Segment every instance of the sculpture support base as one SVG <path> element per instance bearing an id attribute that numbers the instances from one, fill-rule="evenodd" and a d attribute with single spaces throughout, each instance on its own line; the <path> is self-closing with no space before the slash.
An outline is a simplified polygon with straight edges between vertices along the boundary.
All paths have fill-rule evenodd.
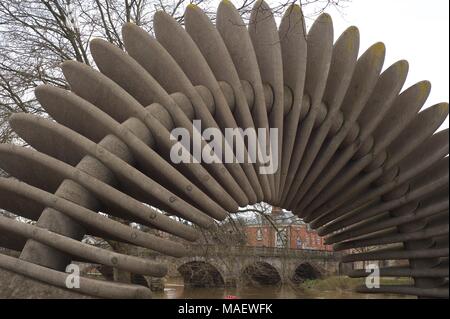
<path id="1" fill-rule="evenodd" d="M 6 270 L 0 269 L 0 298 L 3 299 L 76 299 L 92 299 L 93 297 L 81 294 L 74 291 L 63 289 L 34 280 L 21 275 L 18 275 Z"/>

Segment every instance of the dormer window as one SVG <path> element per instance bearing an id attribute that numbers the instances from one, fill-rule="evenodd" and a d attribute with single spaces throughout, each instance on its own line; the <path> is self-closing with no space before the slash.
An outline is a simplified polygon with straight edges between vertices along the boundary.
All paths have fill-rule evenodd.
<path id="1" fill-rule="evenodd" d="M 259 228 L 258 227 L 256 234 L 256 239 L 259 241 L 263 240 L 263 234 L 261 229 Z"/>

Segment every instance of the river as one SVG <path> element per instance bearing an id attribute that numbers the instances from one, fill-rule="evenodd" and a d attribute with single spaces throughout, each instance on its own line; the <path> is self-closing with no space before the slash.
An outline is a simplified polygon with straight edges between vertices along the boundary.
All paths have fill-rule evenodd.
<path id="1" fill-rule="evenodd" d="M 223 299 L 228 296 L 232 295 L 240 299 L 374 299 L 399 298 L 399 296 L 393 295 L 367 294 L 361 294 L 349 291 L 327 291 L 309 290 L 305 291 L 301 289 L 297 289 L 289 285 L 275 286 L 237 288 L 186 288 L 184 287 L 182 278 L 171 278 L 166 282 L 164 292 L 154 292 L 154 298 L 161 299 Z"/>

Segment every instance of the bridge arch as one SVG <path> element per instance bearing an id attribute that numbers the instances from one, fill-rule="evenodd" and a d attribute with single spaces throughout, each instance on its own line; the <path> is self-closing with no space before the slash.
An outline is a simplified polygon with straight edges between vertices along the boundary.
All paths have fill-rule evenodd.
<path id="1" fill-rule="evenodd" d="M 277 285 L 281 284 L 282 280 L 280 272 L 274 266 L 267 262 L 263 261 L 259 261 L 252 263 L 243 268 L 241 275 L 242 283 L 247 286 L 256 286 Z"/>
<path id="2" fill-rule="evenodd" d="M 303 282 L 307 280 L 312 280 L 321 278 L 322 274 L 318 268 L 314 265 L 308 262 L 304 262 L 300 264 L 295 268 L 292 278 L 292 282 L 298 284 Z"/>
<path id="3" fill-rule="evenodd" d="M 110 281 L 114 281 L 114 272 L 113 267 L 104 265 L 100 265 L 97 269 L 106 280 Z"/>
<path id="4" fill-rule="evenodd" d="M 143 275 L 135 274 L 131 274 L 131 283 L 133 284 L 140 285 L 145 287 L 149 287 L 148 281 L 146 279 Z"/>
<path id="5" fill-rule="evenodd" d="M 225 282 L 224 277 L 218 269 L 218 268 L 208 262 L 204 261 L 189 261 L 179 266 L 177 270 L 182 275 L 184 282 L 185 287 L 221 287 L 225 286 Z"/>

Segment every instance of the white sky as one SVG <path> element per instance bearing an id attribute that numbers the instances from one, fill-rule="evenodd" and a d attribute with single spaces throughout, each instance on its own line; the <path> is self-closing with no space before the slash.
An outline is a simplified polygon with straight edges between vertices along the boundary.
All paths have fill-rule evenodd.
<path id="1" fill-rule="evenodd" d="M 361 44 L 360 53 L 364 52 L 370 45 L 378 41 L 384 42 L 387 48 L 385 64 L 385 68 L 402 58 L 409 61 L 409 73 L 404 89 L 421 80 L 429 80 L 432 84 L 431 94 L 424 107 L 432 106 L 437 103 L 449 101 L 449 0 L 352 0 L 340 13 L 335 10 L 329 10 L 328 13 L 332 15 L 335 29 L 335 40 L 349 25 L 354 25 L 359 28 L 361 36 Z M 441 128 L 449 126 L 448 117 Z"/>
<path id="2" fill-rule="evenodd" d="M 409 63 L 409 73 L 404 89 L 422 80 L 429 80 L 432 84 L 431 94 L 424 107 L 428 107 L 441 102 L 449 102 L 449 0 L 352 0 L 344 4 L 345 8 L 338 10 L 330 8 L 327 12 L 332 16 L 333 20 L 336 40 L 347 27 L 354 25 L 359 28 L 361 38 L 360 55 L 375 42 L 382 41 L 386 46 L 386 56 L 384 69 L 399 60 L 406 59 Z M 273 6 L 280 2 L 279 0 L 266 0 L 269 5 Z M 440 129 L 449 127 L 448 117 Z M 311 12 L 313 8 L 306 6 L 305 15 Z M 306 23 L 310 26 L 312 21 L 308 19 Z"/>

